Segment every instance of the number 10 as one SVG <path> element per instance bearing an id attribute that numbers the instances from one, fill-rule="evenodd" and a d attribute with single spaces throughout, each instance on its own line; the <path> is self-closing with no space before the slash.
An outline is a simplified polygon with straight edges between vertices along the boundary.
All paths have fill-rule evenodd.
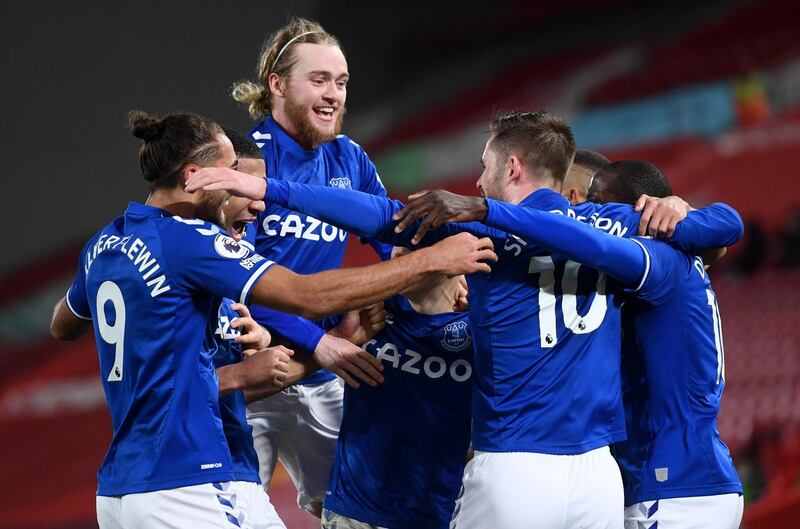
<path id="1" fill-rule="evenodd" d="M 582 317 L 577 311 L 577 300 L 576 296 L 580 264 L 573 261 L 566 261 L 562 282 L 562 296 L 561 301 L 563 318 L 565 327 L 575 334 L 587 334 L 593 332 L 602 324 L 607 308 L 607 302 L 605 293 L 606 279 L 605 274 L 600 274 L 596 286 L 596 294 L 586 315 Z M 530 259 L 529 274 L 539 274 L 538 282 L 539 292 L 539 320 L 540 344 L 542 348 L 553 348 L 558 342 L 556 322 L 555 265 L 551 256 L 537 256 Z"/>

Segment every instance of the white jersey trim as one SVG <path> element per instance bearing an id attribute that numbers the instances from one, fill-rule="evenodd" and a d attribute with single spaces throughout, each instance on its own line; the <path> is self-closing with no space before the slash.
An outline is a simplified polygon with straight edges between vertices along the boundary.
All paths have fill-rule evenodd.
<path id="1" fill-rule="evenodd" d="M 87 317 L 80 314 L 76 310 L 71 304 L 69 300 L 69 293 L 71 289 L 72 288 L 70 288 L 64 298 L 66 304 L 68 308 L 74 315 L 80 319 L 87 321 L 92 321 L 92 317 Z"/>
<path id="2" fill-rule="evenodd" d="M 258 268 L 250 277 L 244 287 L 242 291 L 240 296 L 239 303 L 246 304 L 250 291 L 255 283 L 264 272 L 275 263 L 272 261 L 267 261 Z"/>
<path id="3" fill-rule="evenodd" d="M 649 253 L 643 244 L 634 238 L 630 239 L 637 244 L 641 248 L 644 253 L 645 257 L 645 270 L 641 279 L 639 283 L 633 291 L 634 292 L 638 292 L 644 285 L 649 275 L 651 267 L 651 259 Z"/>

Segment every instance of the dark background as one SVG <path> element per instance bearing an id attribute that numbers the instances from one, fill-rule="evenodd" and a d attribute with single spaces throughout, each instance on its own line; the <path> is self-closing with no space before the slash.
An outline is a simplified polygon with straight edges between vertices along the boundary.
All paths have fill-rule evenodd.
<path id="1" fill-rule="evenodd" d="M 573 1 L 562 4 L 517 1 L 403 2 L 277 0 L 256 2 L 160 1 L 131 2 L 15 2 L 4 6 L 0 36 L 3 52 L 3 115 L 1 171 L 4 185 L 1 204 L 4 223 L 19 234 L 0 256 L 0 273 L 11 272 L 30 260 L 86 238 L 123 210 L 129 200 L 144 200 L 147 191 L 137 171 L 136 141 L 125 128 L 126 111 L 137 108 L 156 114 L 191 110 L 233 127 L 247 129 L 251 123 L 245 110 L 228 97 L 228 90 L 236 79 L 253 78 L 259 48 L 266 37 L 293 15 L 315 18 L 342 41 L 351 71 L 345 132 L 367 146 L 375 125 L 394 122 L 447 97 L 455 87 L 487 76 L 520 57 L 559 48 L 565 41 L 630 39 L 656 24 L 662 30 L 679 25 L 689 12 L 718 10 L 731 2 L 673 2 L 650 6 L 631 1 Z M 608 33 L 609 22 L 620 30 Z"/>

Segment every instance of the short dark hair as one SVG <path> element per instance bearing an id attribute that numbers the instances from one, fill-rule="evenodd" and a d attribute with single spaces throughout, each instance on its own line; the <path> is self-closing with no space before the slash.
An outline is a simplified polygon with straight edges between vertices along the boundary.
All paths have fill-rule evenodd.
<path id="1" fill-rule="evenodd" d="M 513 155 L 518 156 L 524 164 L 533 168 L 537 173 L 546 172 L 559 181 L 563 181 L 575 154 L 576 149 L 573 134 L 566 122 L 556 115 L 543 111 L 538 112 L 517 112 L 495 115 L 490 124 L 493 147 L 499 156 L 504 160 Z"/>
<path id="2" fill-rule="evenodd" d="M 574 159 L 573 164 L 589 168 L 594 172 L 604 168 L 610 164 L 609 159 L 599 152 L 587 149 L 577 149 Z"/>
<path id="3" fill-rule="evenodd" d="M 238 158 L 243 158 L 262 159 L 263 156 L 259 147 L 251 138 L 232 128 L 222 125 L 222 129 L 231 142 Z"/>
<path id="4" fill-rule="evenodd" d="M 642 194 L 660 198 L 672 195 L 672 188 L 665 174 L 655 165 L 649 162 L 641 160 L 621 160 L 608 165 L 605 169 L 617 176 L 611 182 L 607 191 L 612 195 L 614 200 L 618 202 L 631 204 L 635 203 Z"/>
<path id="5" fill-rule="evenodd" d="M 150 184 L 151 190 L 175 188 L 180 182 L 183 168 L 191 162 L 203 166 L 209 165 L 222 157 L 222 151 L 218 136 L 224 133 L 218 124 L 207 118 L 196 114 L 172 114 L 160 118 L 146 113 L 140 110 L 131 110 L 128 115 L 128 125 L 133 135 L 143 141 L 139 151 L 139 162 L 142 175 Z"/>

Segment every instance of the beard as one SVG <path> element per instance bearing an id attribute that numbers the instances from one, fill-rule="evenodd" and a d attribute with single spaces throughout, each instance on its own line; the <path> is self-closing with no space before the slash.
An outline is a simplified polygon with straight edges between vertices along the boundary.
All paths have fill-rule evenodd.
<path id="1" fill-rule="evenodd" d="M 197 206 L 195 212 L 196 218 L 213 223 L 220 227 L 224 228 L 225 224 L 225 217 L 223 207 L 227 200 L 228 196 L 225 191 L 202 191 L 200 197 L 200 201 Z"/>
<path id="2" fill-rule="evenodd" d="M 294 98 L 290 90 L 286 92 L 285 109 L 287 116 L 298 132 L 305 144 L 310 145 L 312 149 L 323 143 L 329 142 L 335 139 L 341 131 L 343 119 L 346 110 L 344 106 L 339 107 L 332 132 L 324 132 L 315 127 L 308 112 L 313 112 L 312 108 L 305 107 Z"/>

